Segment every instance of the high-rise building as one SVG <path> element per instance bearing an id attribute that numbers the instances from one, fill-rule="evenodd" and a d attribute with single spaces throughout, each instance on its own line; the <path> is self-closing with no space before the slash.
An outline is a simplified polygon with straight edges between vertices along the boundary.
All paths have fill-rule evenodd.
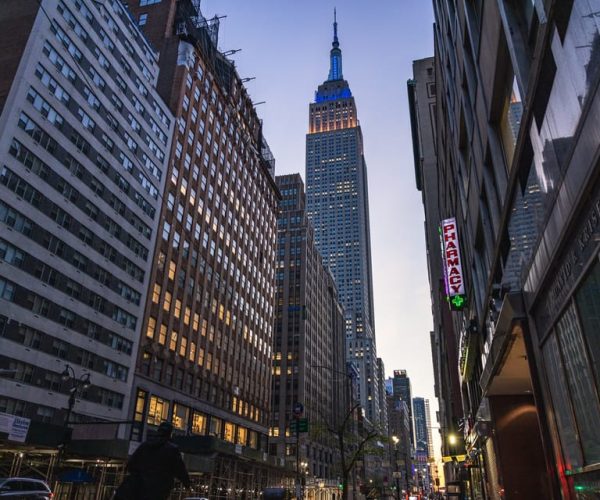
<path id="1" fill-rule="evenodd" d="M 356 365 L 360 374 L 359 386 L 360 400 L 369 420 L 374 423 L 379 423 L 379 387 L 375 339 L 368 199 L 367 170 L 364 157 L 362 133 L 358 120 L 356 106 L 348 83 L 342 76 L 342 56 L 337 34 L 337 22 L 334 21 L 334 33 L 333 46 L 330 52 L 330 67 L 328 79 L 319 86 L 309 110 L 309 130 L 306 140 L 306 181 L 308 214 L 314 226 L 316 243 L 326 265 L 331 271 L 336 281 L 345 312 L 347 359 Z"/>
<path id="2" fill-rule="evenodd" d="M 198 458 L 193 470 L 199 472 L 197 489 L 214 498 L 224 491 L 251 492 L 282 481 L 267 450 L 270 405 L 273 334 L 276 221 L 279 194 L 272 174 L 274 163 L 262 133 L 262 125 L 233 63 L 218 50 L 219 19 L 205 19 L 196 0 L 165 0 L 161 2 L 130 2 L 130 10 L 160 54 L 159 90 L 175 116 L 176 124 L 160 218 L 161 236 L 153 260 L 151 286 L 137 368 L 135 389 L 136 405 L 131 417 L 140 424 L 133 436 L 136 440 L 167 418 L 174 424 L 181 450 Z"/>
<path id="3" fill-rule="evenodd" d="M 425 459 L 429 458 L 431 446 L 430 432 L 429 401 L 421 397 L 416 397 L 412 399 L 413 403 L 415 436 L 415 448 L 417 452 L 423 452 Z"/>
<path id="4" fill-rule="evenodd" d="M 29 447 L 23 453 L 46 447 L 51 451 L 69 440 L 65 430 L 74 422 L 128 420 L 135 365 L 155 247 L 174 118 L 155 89 L 158 78 L 158 57 L 119 1 L 8 0 L 2 3 L 0 18 L 0 161 L 0 378 L 0 412 L 32 419 L 28 433 L 20 439 Z M 95 426 L 94 438 L 110 439 L 129 440 L 124 426 Z M 74 453 L 84 425 L 76 425 L 62 459 Z M 107 456 L 89 441 L 84 451 L 87 457 Z M 19 462 L 23 467 L 36 461 L 22 455 Z M 13 475 L 26 474 L 25 470 L 12 470 Z"/>
<path id="5" fill-rule="evenodd" d="M 334 280 L 316 248 L 313 228 L 306 215 L 304 186 L 299 173 L 277 177 L 276 181 L 282 196 L 277 229 L 277 241 L 276 302 L 273 359 L 273 380 L 270 440 L 270 453 L 286 460 L 288 467 L 295 469 L 297 460 L 304 465 L 302 472 L 306 474 L 308 490 L 315 489 L 332 488 L 337 491 L 340 457 L 337 436 L 326 429 L 339 427 L 350 410 L 351 380 L 347 375 L 345 357 L 345 334 L 343 310 L 339 301 Z M 296 434 L 289 429 L 294 420 L 293 408 L 298 402 L 304 407 L 304 417 L 312 428 L 310 433 L 300 433 L 300 449 L 296 450 Z M 324 483 L 320 488 L 315 478 L 320 478 Z"/>
<path id="6" fill-rule="evenodd" d="M 450 435 L 458 432 L 458 423 L 463 415 L 458 363 L 458 341 L 447 300 L 446 283 L 441 253 L 440 222 L 440 188 L 442 176 L 438 170 L 436 143 L 436 97 L 435 60 L 431 57 L 413 62 L 413 78 L 409 80 L 407 85 L 412 133 L 416 185 L 421 192 L 426 221 L 425 234 L 427 253 L 430 257 L 428 265 L 432 311 L 433 329 L 430 333 L 434 374 L 434 387 L 439 407 L 438 422 L 442 439 L 441 453 L 444 457 L 451 454 L 448 440 Z M 446 463 L 445 467 L 449 469 L 453 466 Z"/>
<path id="7" fill-rule="evenodd" d="M 442 225 L 446 250 L 428 242 L 430 268 L 442 262 L 453 282 L 445 294 L 451 300 L 434 302 L 434 316 L 442 317 L 441 335 L 435 334 L 436 381 L 443 381 L 446 374 L 459 374 L 462 416 L 456 412 L 457 405 L 440 399 L 440 408 L 447 412 L 440 422 L 444 439 L 453 438 L 444 450 L 469 456 L 468 483 L 455 464 L 445 468 L 445 477 L 475 497 L 495 498 L 501 489 L 506 497 L 577 498 L 600 487 L 600 430 L 594 421 L 600 410 L 598 315 L 600 308 L 600 181 L 598 122 L 600 97 L 600 33 L 597 3 L 585 0 L 534 2 L 473 2 L 451 3 L 435 0 L 435 67 L 427 79 L 414 75 L 416 101 L 412 100 L 414 144 L 435 150 L 437 179 L 415 150 L 417 181 L 428 179 L 423 185 L 427 234 L 433 234 Z M 432 98 L 425 93 L 433 75 L 435 92 L 432 120 L 424 103 Z M 439 396 L 456 396 L 452 381 Z M 431 279 L 432 294 L 439 290 L 439 283 Z"/>
<path id="8" fill-rule="evenodd" d="M 412 401 L 411 383 L 406 370 L 394 370 L 392 379 L 392 392 L 394 397 L 400 399 L 406 403 L 410 428 L 410 441 L 414 449 L 415 444 L 414 429 L 414 425 Z"/>
<path id="9" fill-rule="evenodd" d="M 413 466 L 413 447 L 411 441 L 411 428 L 408 406 L 404 400 L 397 395 L 389 394 L 386 397 L 387 410 L 389 426 L 389 434 L 391 437 L 393 447 L 391 451 L 392 459 L 392 472 L 400 473 L 397 484 L 400 488 L 410 492 L 410 487 L 413 483 L 413 476 L 412 472 Z"/>
<path id="10" fill-rule="evenodd" d="M 430 453 L 432 450 L 429 409 L 429 400 L 419 397 L 414 397 L 413 401 L 415 440 L 415 451 L 414 458 L 416 473 L 417 477 L 422 488 L 428 493 L 430 489 L 430 480 L 429 459 L 434 457 Z"/>

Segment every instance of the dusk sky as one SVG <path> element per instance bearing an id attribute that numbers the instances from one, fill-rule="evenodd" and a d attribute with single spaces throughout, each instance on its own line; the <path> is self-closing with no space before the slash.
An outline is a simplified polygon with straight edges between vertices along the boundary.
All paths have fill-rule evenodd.
<path id="1" fill-rule="evenodd" d="M 243 49 L 232 56 L 241 77 L 257 77 L 246 84 L 253 102 L 267 101 L 256 108 L 264 123 L 265 136 L 276 158 L 276 174 L 299 172 L 305 180 L 305 137 L 308 126 L 308 108 L 317 86 L 327 78 L 332 37 L 333 8 L 337 7 L 338 31 L 343 58 L 343 73 L 354 95 L 364 138 L 365 155 L 368 169 L 377 352 L 384 362 L 387 377 L 396 369 L 406 369 L 411 379 L 413 395 L 431 399 L 432 425 L 437 426 L 429 334 L 432 324 L 424 235 L 424 218 L 420 192 L 416 190 L 406 87 L 406 82 L 412 75 L 412 61 L 431 56 L 433 52 L 433 15 L 431 1 L 425 0 L 202 0 L 204 16 L 227 15 L 221 22 L 219 48 L 223 50 Z"/>

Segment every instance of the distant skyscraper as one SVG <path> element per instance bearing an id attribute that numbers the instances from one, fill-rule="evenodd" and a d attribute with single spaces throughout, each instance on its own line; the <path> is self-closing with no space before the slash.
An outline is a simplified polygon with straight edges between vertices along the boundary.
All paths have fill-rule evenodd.
<path id="1" fill-rule="evenodd" d="M 413 410 L 412 405 L 411 388 L 410 379 L 407 374 L 406 370 L 395 370 L 394 375 L 392 380 L 393 392 L 394 397 L 400 397 L 401 400 L 405 401 L 407 405 L 410 425 L 410 438 L 413 445 L 415 444 L 414 429 Z"/>
<path id="2" fill-rule="evenodd" d="M 417 451 L 422 453 L 427 458 L 431 455 L 431 439 L 430 428 L 429 405 L 429 401 L 421 397 L 413 397 L 414 425 L 416 437 L 415 447 Z"/>
<path id="3" fill-rule="evenodd" d="M 342 56 L 337 35 L 337 22 L 334 22 L 334 37 L 330 57 L 329 77 L 317 90 L 314 102 L 310 104 L 309 128 L 306 146 L 307 210 L 314 227 L 317 246 L 324 260 L 335 278 L 345 310 L 346 333 L 348 360 L 355 364 L 360 373 L 359 390 L 361 403 L 371 421 L 379 421 L 379 389 L 374 324 L 367 176 L 366 164 L 364 160 L 362 134 L 357 117 L 356 106 L 349 86 L 342 73 Z"/>

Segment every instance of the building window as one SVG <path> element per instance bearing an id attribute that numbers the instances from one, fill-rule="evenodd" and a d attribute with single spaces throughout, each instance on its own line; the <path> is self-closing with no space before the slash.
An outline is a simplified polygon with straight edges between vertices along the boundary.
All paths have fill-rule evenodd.
<path id="1" fill-rule="evenodd" d="M 189 408 L 176 403 L 173 408 L 172 425 L 173 423 L 174 428 L 181 430 L 186 430 L 188 422 L 189 414 Z"/>
<path id="2" fill-rule="evenodd" d="M 235 442 L 235 426 L 234 424 L 230 422 L 226 422 L 224 428 L 224 440 L 233 443 Z"/>
<path id="3" fill-rule="evenodd" d="M 216 437 L 221 437 L 222 428 L 223 424 L 222 420 L 214 416 L 210 418 L 210 427 L 209 434 Z"/>
<path id="4" fill-rule="evenodd" d="M 157 426 L 167 418 L 168 414 L 169 406 L 169 402 L 155 396 L 151 396 L 150 398 L 147 419 L 147 424 Z"/>
<path id="5" fill-rule="evenodd" d="M 206 427 L 207 419 L 206 415 L 194 411 L 192 419 L 192 433 L 197 434 L 204 435 L 206 432 Z"/>
<path id="6" fill-rule="evenodd" d="M 236 443 L 242 445 L 246 445 L 247 441 L 248 430 L 244 427 L 238 426 Z"/>
<path id="7" fill-rule="evenodd" d="M 143 13 L 139 15 L 138 26 L 143 26 L 147 24 L 148 16 L 148 14 L 147 13 Z"/>

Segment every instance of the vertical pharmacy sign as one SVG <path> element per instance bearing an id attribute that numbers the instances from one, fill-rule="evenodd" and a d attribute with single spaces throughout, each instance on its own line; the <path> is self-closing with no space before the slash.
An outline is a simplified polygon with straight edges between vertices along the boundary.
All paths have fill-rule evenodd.
<path id="1" fill-rule="evenodd" d="M 446 293 L 452 310 L 460 310 L 466 305 L 466 297 L 464 279 L 458 237 L 456 220 L 454 217 L 443 220 L 441 225 L 440 232 L 442 243 L 442 250 L 444 262 L 444 269 Z"/>

